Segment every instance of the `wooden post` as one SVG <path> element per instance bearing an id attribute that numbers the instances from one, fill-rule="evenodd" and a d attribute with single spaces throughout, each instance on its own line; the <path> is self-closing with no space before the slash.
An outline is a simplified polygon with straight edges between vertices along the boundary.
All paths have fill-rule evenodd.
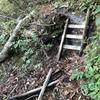
<path id="1" fill-rule="evenodd" d="M 59 60 L 61 55 L 62 50 L 65 37 L 67 28 L 68 28 L 68 23 L 69 19 L 67 19 L 65 24 L 64 29 L 62 36 L 61 41 L 59 48 L 58 55 L 57 56 L 57 60 Z"/>
<path id="2" fill-rule="evenodd" d="M 85 27 L 83 31 L 83 38 L 81 44 L 81 49 L 79 53 L 79 55 L 82 55 L 84 44 L 84 42 L 87 31 L 89 21 L 90 9 L 87 10 L 86 18 L 85 21 L 86 19 L 85 23 Z"/>

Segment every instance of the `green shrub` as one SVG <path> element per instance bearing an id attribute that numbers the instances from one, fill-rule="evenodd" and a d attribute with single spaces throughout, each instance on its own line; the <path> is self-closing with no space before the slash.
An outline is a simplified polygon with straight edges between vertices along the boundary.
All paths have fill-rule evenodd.
<path id="1" fill-rule="evenodd" d="M 91 44 L 89 44 L 85 51 L 86 55 L 85 56 L 84 65 L 86 66 L 85 71 L 77 70 L 79 69 L 74 70 L 72 75 L 72 79 L 78 80 L 84 78 L 87 80 L 87 81 L 81 84 L 80 87 L 83 93 L 85 93 L 88 97 L 89 95 L 92 99 L 96 100 L 100 100 L 100 24 L 99 19 L 100 15 L 96 15 L 96 22 L 95 20 L 96 24 L 96 30 L 94 34 L 94 37 L 92 37 L 92 41 Z M 96 7 L 98 8 L 94 11 L 96 13 L 94 14 L 98 14 L 100 11 L 99 6 Z"/>
<path id="2" fill-rule="evenodd" d="M 83 11 L 87 9 L 88 8 L 90 8 L 93 12 L 96 8 L 97 2 L 94 0 L 81 0 L 80 7 L 81 10 Z"/>
<path id="3" fill-rule="evenodd" d="M 92 99 L 96 100 L 100 100 L 100 43 L 99 45 L 100 41 L 100 36 L 99 31 L 100 33 L 99 28 L 95 33 L 96 37 L 95 35 L 92 39 L 92 43 L 89 45 L 88 46 L 85 51 L 86 53 L 85 57 L 84 64 L 86 67 L 85 71 L 81 71 L 77 69 L 77 70 L 73 72 L 72 77 L 72 79 L 74 79 L 78 80 L 84 78 L 88 80 L 84 83 L 80 85 L 81 90 L 87 95 L 91 97 Z"/>

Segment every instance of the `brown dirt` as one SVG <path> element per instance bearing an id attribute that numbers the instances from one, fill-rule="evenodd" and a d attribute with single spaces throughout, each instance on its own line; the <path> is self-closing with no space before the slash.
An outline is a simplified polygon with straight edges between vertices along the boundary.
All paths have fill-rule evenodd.
<path id="1" fill-rule="evenodd" d="M 73 81 L 70 78 L 70 77 L 74 68 L 74 65 L 77 64 L 81 65 L 82 68 L 84 68 L 84 66 L 82 66 L 83 62 L 83 58 L 78 56 L 75 52 L 67 52 L 67 55 L 64 55 L 63 53 L 63 58 L 58 62 L 56 59 L 55 54 L 56 56 L 57 51 L 53 49 L 49 53 L 50 59 L 47 60 L 47 59 L 44 60 L 43 65 L 41 68 L 28 70 L 26 74 L 20 73 L 16 66 L 15 65 L 14 69 L 10 69 L 10 66 L 14 66 L 13 58 L 10 60 L 2 64 L 5 66 L 6 66 L 6 71 L 5 76 L 0 84 L 0 100 L 6 100 L 8 97 L 24 93 L 27 91 L 31 90 L 37 87 L 42 86 L 49 69 L 49 68 L 53 68 L 53 73 L 52 78 L 51 76 L 51 81 L 58 79 L 61 80 L 52 88 L 48 89 L 48 91 L 46 91 L 44 95 L 43 100 L 88 100 L 90 99 L 81 93 L 79 85 L 83 80 Z M 46 13 L 51 13 L 52 9 L 52 7 L 51 5 L 41 6 L 41 13 L 42 11 Z M 32 98 L 30 99 L 26 99 L 29 100 L 36 100 L 36 98 Z M 56 72 L 60 72 L 56 74 L 53 74 L 56 73 Z"/>

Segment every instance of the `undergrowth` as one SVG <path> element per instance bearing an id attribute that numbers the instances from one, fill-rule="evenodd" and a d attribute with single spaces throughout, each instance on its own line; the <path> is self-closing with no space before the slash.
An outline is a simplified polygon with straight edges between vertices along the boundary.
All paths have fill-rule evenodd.
<path id="1" fill-rule="evenodd" d="M 11 65 L 12 69 L 15 68 L 20 72 L 25 74 L 26 73 L 30 70 L 34 69 L 35 68 L 40 68 L 42 65 L 41 60 L 43 60 L 43 49 L 50 48 L 51 48 L 51 46 L 50 44 L 46 45 L 41 44 L 41 43 L 36 33 L 33 32 L 33 33 L 32 37 L 27 37 L 23 35 L 24 31 L 23 33 L 22 31 L 22 35 L 17 36 L 16 40 L 13 43 L 12 48 L 11 48 L 15 55 L 14 58 L 15 62 L 16 62 L 14 66 Z M 85 71 L 75 70 L 72 76 L 73 79 L 80 79 L 85 78 L 87 79 L 86 83 L 81 84 L 81 90 L 86 94 L 92 98 L 96 100 L 100 100 L 100 56 L 99 52 L 100 46 L 98 42 L 98 41 L 100 38 L 100 36 L 98 30 L 96 32 L 97 35 L 93 38 L 92 42 L 93 41 L 88 47 L 85 52 L 86 52 L 85 61 L 86 70 Z M 33 8 L 35 0 L 29 0 L 29 2 L 26 0 L 12 0 L 14 1 L 8 0 L 1 0 L 0 3 L 0 12 L 5 15 L 5 14 L 12 17 L 16 18 L 20 15 L 24 14 L 24 15 L 31 11 L 34 7 Z M 63 4 L 63 0 L 38 0 L 40 4 L 48 3 L 47 2 L 51 1 L 55 2 L 54 4 L 55 8 L 60 6 L 61 7 L 67 7 L 70 9 L 85 11 L 88 8 L 92 9 L 92 14 L 94 15 L 100 11 L 100 9 L 95 10 L 97 7 L 97 2 L 94 0 L 80 0 L 76 2 L 76 0 L 69 0 L 71 1 L 64 0 L 66 3 L 64 2 Z M 3 27 L 2 32 L 0 32 L 0 49 L 1 49 L 8 39 L 10 34 L 8 33 L 11 33 L 15 26 L 15 24 L 14 20 L 3 20 L 5 21 L 0 21 L 0 28 Z M 3 71 L 0 67 L 0 79 L 2 78 L 3 81 L 3 76 L 7 76 L 5 74 L 5 69 L 8 69 L 3 66 L 2 67 L 4 69 Z M 37 11 L 36 13 L 38 13 Z M 21 33 L 20 31 L 19 33 Z M 81 3 L 78 3 L 79 2 Z M 58 34 L 58 31 L 57 32 Z M 9 34 L 6 34 L 7 33 Z"/>

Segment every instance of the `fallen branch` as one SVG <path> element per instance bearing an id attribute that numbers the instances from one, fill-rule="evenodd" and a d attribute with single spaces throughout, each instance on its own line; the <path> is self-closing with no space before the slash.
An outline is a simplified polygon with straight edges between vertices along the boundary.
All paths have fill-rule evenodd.
<path id="1" fill-rule="evenodd" d="M 43 95 L 47 86 L 52 73 L 52 67 L 49 71 L 44 83 L 40 93 L 38 99 L 36 100 L 42 100 Z"/>
<path id="2" fill-rule="evenodd" d="M 33 95 L 40 92 L 43 86 L 40 87 L 35 89 L 34 89 L 20 95 L 17 95 L 9 98 L 8 100 L 23 100 L 23 97 L 25 99 L 32 95 Z M 52 86 L 53 86 L 59 82 L 59 80 L 56 80 L 48 84 L 47 88 L 51 87 Z"/>
<path id="3" fill-rule="evenodd" d="M 29 20 L 34 13 L 33 10 L 31 13 L 19 21 L 15 28 L 11 34 L 8 40 L 4 46 L 4 47 L 0 53 L 0 62 L 4 61 L 8 56 L 8 53 L 11 47 L 12 43 L 12 42 L 15 38 L 18 32 L 24 24 L 28 21 L 29 21 Z"/>
<path id="4" fill-rule="evenodd" d="M 0 19 L 6 19 L 17 20 L 15 18 L 3 15 L 0 15 Z"/>

